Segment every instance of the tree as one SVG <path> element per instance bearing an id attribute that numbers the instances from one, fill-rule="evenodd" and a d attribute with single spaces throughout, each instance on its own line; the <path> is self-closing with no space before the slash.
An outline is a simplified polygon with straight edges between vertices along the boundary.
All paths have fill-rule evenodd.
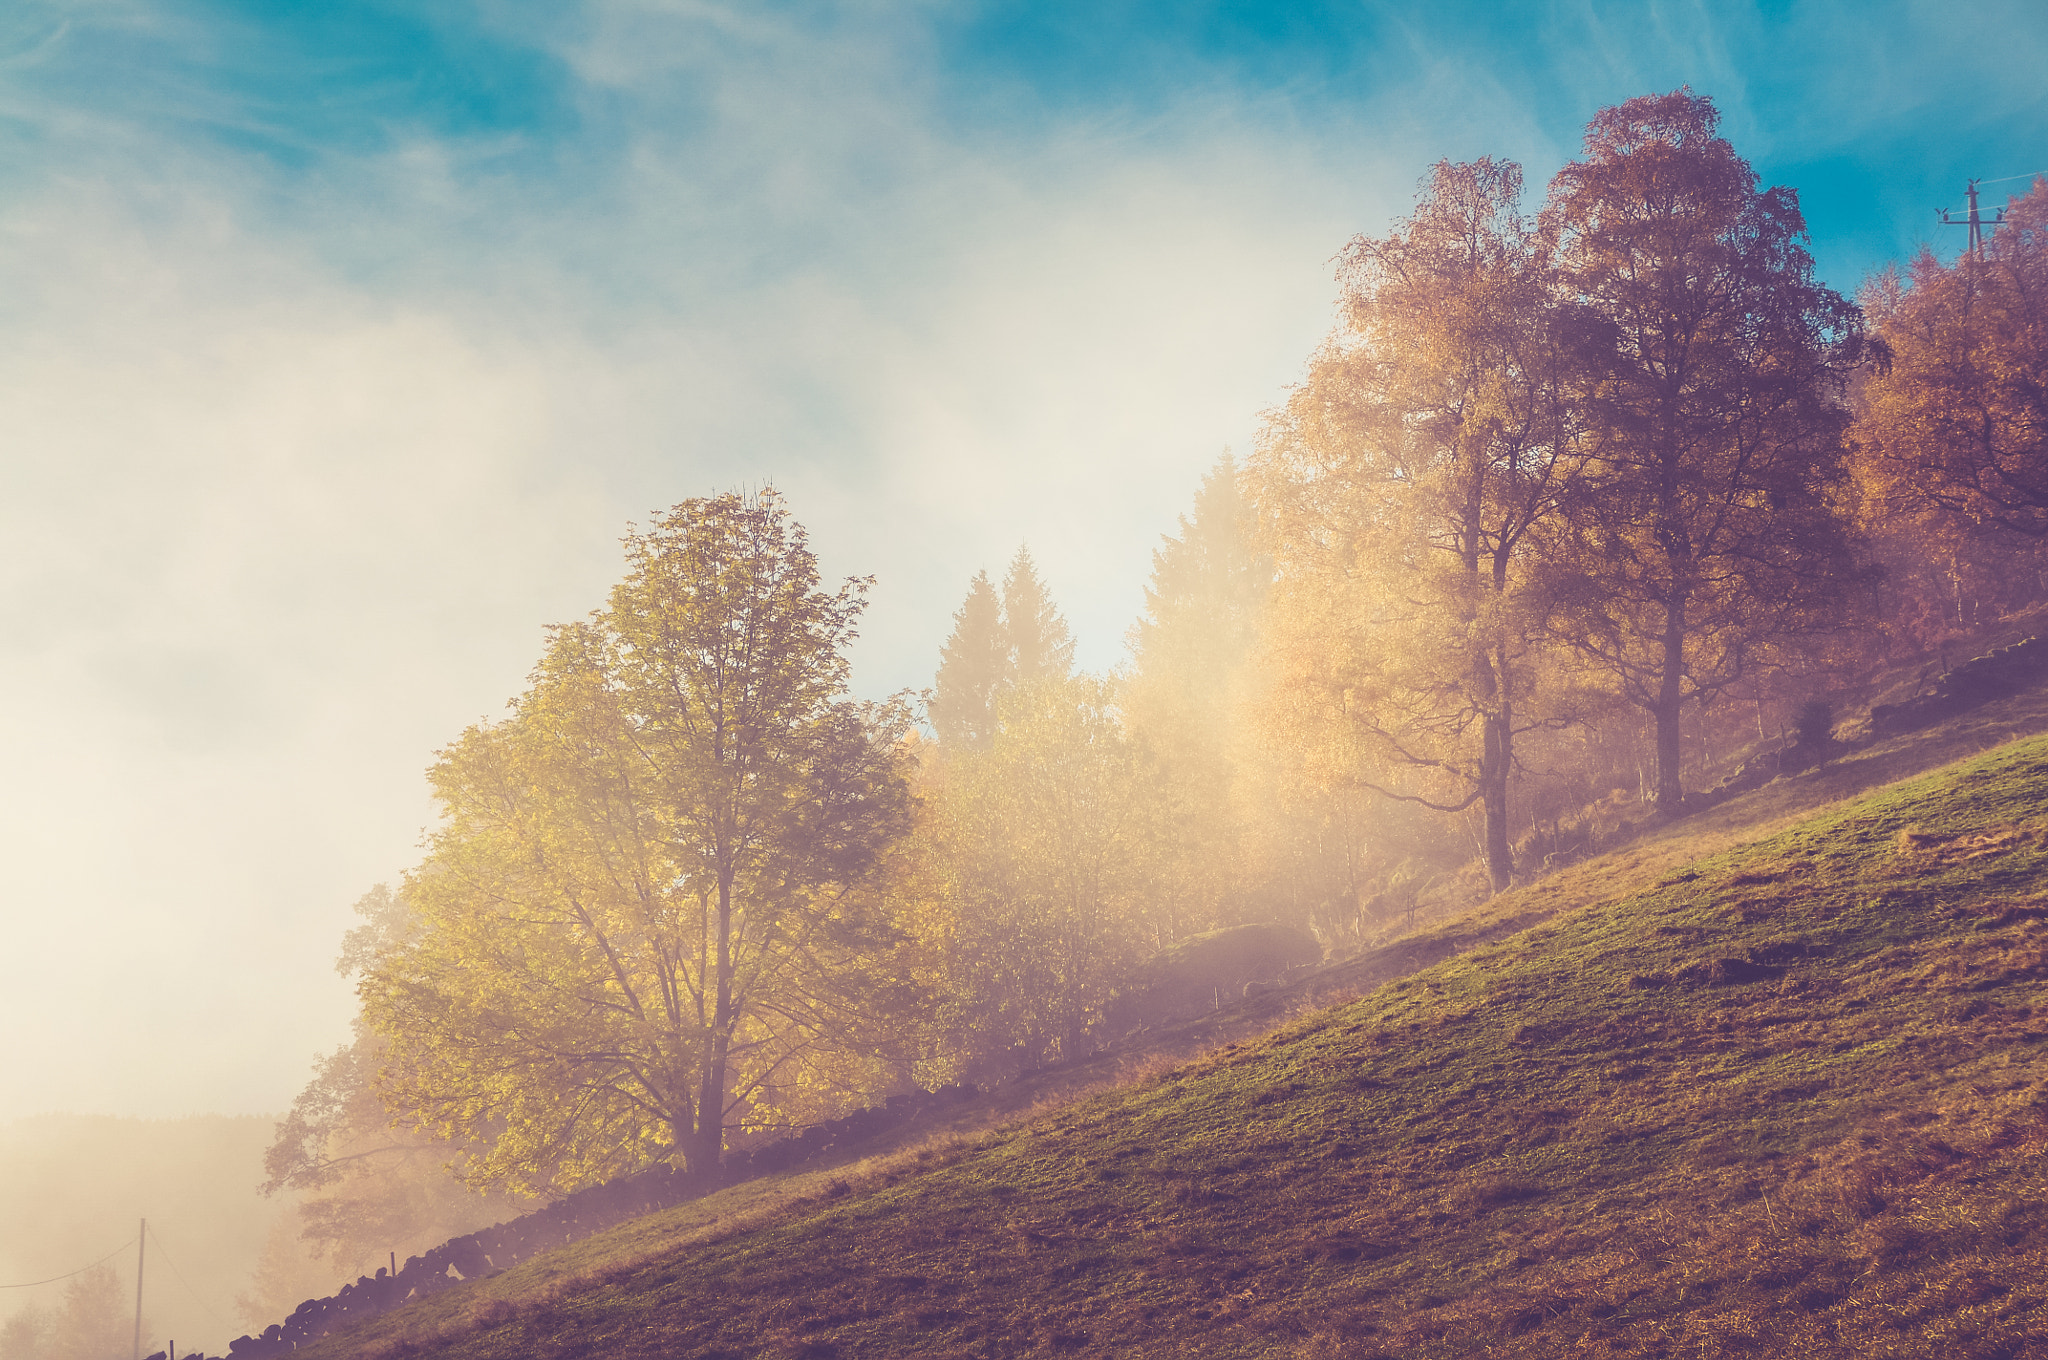
<path id="1" fill-rule="evenodd" d="M 974 576 L 965 600 L 954 616 L 954 630 L 944 646 L 928 712 L 941 744 L 950 748 L 985 750 L 995 734 L 997 699 L 1012 675 L 1009 641 L 1003 624 L 1001 604 L 984 570 Z"/>
<path id="2" fill-rule="evenodd" d="M 670 1159 L 706 1175 L 715 1170 L 729 1125 L 802 1078 L 824 1053 L 861 1044 L 860 1022 L 879 990 L 871 966 L 893 937 L 863 885 L 906 817 L 902 704 L 862 705 L 846 696 L 846 658 L 868 582 L 824 593 L 807 540 L 774 491 L 686 501 L 626 540 L 630 572 L 590 621 L 553 629 L 548 650 L 508 720 L 474 726 L 443 753 L 430 778 L 445 821 L 404 892 L 421 919 L 416 938 L 378 959 L 361 986 L 367 1020 L 390 1044 L 381 1093 L 389 1106 L 441 1136 L 478 1144 L 468 1178 L 524 1191 L 569 1188 Z"/>
<path id="3" fill-rule="evenodd" d="M 1575 499 L 1575 552 L 1554 576 L 1565 638 L 1651 717 L 1656 729 L 1657 803 L 1668 812 L 1681 806 L 1681 720 L 1686 704 L 1704 702 L 1750 673 L 1777 642 L 1824 628 L 1840 618 L 1855 572 L 1838 504 L 1844 483 L 1845 383 L 1861 352 L 1861 316 L 1847 300 L 1814 280 L 1795 191 L 1781 187 L 1760 191 L 1753 169 L 1715 131 L 1719 117 L 1709 100 L 1682 90 L 1603 109 L 1588 127 L 1583 158 L 1557 172 L 1540 223 L 1557 251 L 1575 379 L 1574 416 L 1594 460 L 1585 495 Z"/>
<path id="4" fill-rule="evenodd" d="M 1358 238 L 1344 255 L 1344 326 L 1313 364 L 1309 380 L 1268 423 L 1254 466 L 1261 508 L 1272 533 L 1281 587 L 1271 654 L 1279 673 L 1276 713 L 1289 738 L 1325 749 L 1327 777 L 1445 812 L 1483 807 L 1485 860 L 1495 890 L 1507 887 L 1512 873 L 1509 791 L 1517 735 L 1565 719 L 1534 704 L 1542 629 L 1528 597 L 1555 538 L 1555 522 L 1579 483 L 1583 460 L 1574 447 L 1551 332 L 1551 283 L 1544 248 L 1521 217 L 1519 167 L 1484 160 L 1434 167 L 1413 217 L 1384 239 Z"/>
<path id="5" fill-rule="evenodd" d="M 47 1346 L 49 1360 L 116 1360 L 134 1355 L 136 1323 L 132 1300 L 112 1266 L 101 1264 L 84 1271 L 66 1284 Z M 145 1319 L 140 1329 L 146 1338 L 151 1331 Z"/>
<path id="6" fill-rule="evenodd" d="M 1884 507 L 1909 513 L 1932 509 L 1962 524 L 1988 526 L 2028 538 L 2048 538 L 2048 178 L 2008 205 L 2004 223 L 1981 254 L 1968 252 L 1946 267 L 1925 250 L 1912 262 L 1907 281 L 1883 275 L 1867 295 L 1877 335 L 1889 353 L 1889 362 L 1867 382 L 1857 433 L 1865 448 L 1865 486 Z"/>
<path id="7" fill-rule="evenodd" d="M 1116 986 L 1159 941 L 1150 921 L 1152 869 L 1139 762 L 1122 726 L 1111 681 L 1085 676 L 1044 680 L 1005 696 L 1001 725 L 989 751 L 946 764 L 930 794 L 934 858 L 944 866 L 947 919 L 932 927 L 945 941 L 963 1032 L 953 1038 L 967 1070 L 980 1073 L 1078 1055 Z"/>
<path id="8" fill-rule="evenodd" d="M 13 1312 L 0 1327 L 0 1355 L 12 1360 L 46 1360 L 51 1336 L 55 1326 L 53 1310 L 43 1305 L 28 1304 Z"/>
<path id="9" fill-rule="evenodd" d="M 1004 630 L 1008 642 L 1012 683 L 1023 687 L 1045 680 L 1063 680 L 1071 673 L 1074 645 L 1070 630 L 1038 576 L 1028 548 L 1020 547 L 1008 570 L 1003 585 Z"/>
<path id="10" fill-rule="evenodd" d="M 377 1091 L 377 1073 L 386 1061 L 387 1041 L 357 1018 L 352 1042 L 317 1060 L 314 1074 L 280 1123 L 265 1159 L 264 1195 L 295 1191 L 299 1199 L 271 1234 L 249 1291 L 237 1299 L 246 1321 L 275 1321 L 308 1294 L 372 1269 L 391 1249 L 406 1253 L 513 1216 L 531 1206 L 509 1195 L 478 1195 L 448 1173 L 447 1165 L 468 1151 L 407 1126 L 395 1126 Z M 362 922 L 347 932 L 335 967 L 343 977 L 358 977 L 414 939 L 421 922 L 403 895 L 380 883 L 360 898 L 353 909 Z"/>
<path id="11" fill-rule="evenodd" d="M 1151 819 L 1168 843 L 1159 852 L 1154 911 L 1172 938 L 1212 927 L 1224 916 L 1255 910 L 1242 856 L 1244 817 L 1238 798 L 1239 701 L 1272 577 L 1271 561 L 1256 544 L 1256 522 L 1234 459 L 1227 454 L 1203 478 L 1192 510 L 1155 550 L 1144 614 L 1127 634 L 1132 666 L 1123 688 L 1122 706 L 1131 735 L 1151 768 L 1147 794 L 1158 805 Z"/>
<path id="12" fill-rule="evenodd" d="M 1227 726 L 1233 677 L 1246 664 L 1256 640 L 1257 623 L 1272 580 L 1272 562 L 1257 544 L 1256 512 L 1244 494 L 1236 461 L 1226 453 L 1202 479 L 1191 515 L 1180 516 L 1178 534 L 1164 536 L 1154 552 L 1151 578 L 1145 590 L 1145 613 L 1129 632 L 1134 684 L 1152 704 L 1177 711 L 1181 722 L 1215 731 Z"/>

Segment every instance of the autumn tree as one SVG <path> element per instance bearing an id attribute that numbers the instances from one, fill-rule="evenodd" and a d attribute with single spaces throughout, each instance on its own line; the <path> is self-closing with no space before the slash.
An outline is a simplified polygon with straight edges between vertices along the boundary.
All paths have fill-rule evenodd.
<path id="1" fill-rule="evenodd" d="M 1014 674 L 1000 601 L 984 570 L 975 574 L 961 608 L 955 613 L 953 630 L 943 647 L 928 714 L 941 744 L 950 749 L 984 750 L 995 735 L 997 701 Z"/>
<path id="2" fill-rule="evenodd" d="M 1854 451 L 1859 524 L 1884 572 L 1884 617 L 1889 636 L 1929 650 L 2002 614 L 2027 608 L 2048 595 L 2048 380 L 2048 181 L 2037 181 L 2030 192 L 2008 204 L 2004 224 L 1981 254 L 1968 251 L 1946 266 L 1925 250 L 1903 271 L 1886 268 L 1867 283 L 1861 297 L 1885 361 L 1870 366 L 1858 393 Z"/>
<path id="3" fill-rule="evenodd" d="M 1413 217 L 1384 239 L 1359 238 L 1343 256 L 1344 323 L 1262 438 L 1252 469 L 1281 581 L 1270 652 L 1276 682 L 1270 707 L 1285 738 L 1321 752 L 1323 778 L 1446 812 L 1482 807 L 1486 865 L 1495 890 L 1507 887 L 1512 873 L 1509 794 L 1518 734 L 1565 720 L 1561 705 L 1536 703 L 1543 620 L 1530 604 L 1531 582 L 1554 545 L 1560 508 L 1577 490 L 1582 467 L 1553 344 L 1551 282 L 1544 245 L 1522 217 L 1520 168 L 1486 160 L 1434 167 Z"/>
<path id="4" fill-rule="evenodd" d="M 1585 495 L 1576 499 L 1574 554 L 1554 577 L 1563 636 L 1655 724 L 1657 803 L 1667 811 L 1681 806 L 1682 714 L 1751 674 L 1775 644 L 1825 627 L 1840 616 L 1854 575 L 1838 502 L 1844 479 L 1845 382 L 1860 353 L 1860 316 L 1848 301 L 1815 280 L 1796 194 L 1788 188 L 1759 189 L 1755 172 L 1716 131 L 1719 116 L 1709 100 L 1684 90 L 1603 109 L 1587 130 L 1583 157 L 1557 172 L 1540 222 L 1556 253 L 1574 383 L 1574 418 L 1593 462 Z"/>
<path id="5" fill-rule="evenodd" d="M 366 1019 L 389 1042 L 380 1091 L 389 1106 L 440 1136 L 477 1144 L 469 1179 L 525 1191 L 569 1188 L 669 1159 L 705 1174 L 716 1168 L 729 1124 L 833 1050 L 859 1046 L 863 1011 L 880 994 L 873 965 L 892 935 L 863 886 L 906 815 L 902 706 L 858 704 L 846 695 L 847 659 L 867 582 L 824 592 L 805 535 L 773 491 L 686 501 L 626 540 L 630 572 L 588 622 L 559 627 L 509 719 L 476 725 L 445 751 L 430 775 L 444 823 L 403 891 L 421 920 L 414 938 L 378 959 L 361 984 Z"/>
<path id="6" fill-rule="evenodd" d="M 2048 538 L 2048 178 L 2008 205 L 2004 223 L 1981 252 L 1968 251 L 1946 267 L 1925 250 L 1912 262 L 1907 279 L 1881 279 L 1868 294 L 1874 325 L 1890 359 L 1867 383 L 1858 434 L 1867 447 L 1870 488 L 1885 504 L 1909 511 L 1929 507 L 1967 524 L 1984 525 L 2029 538 Z"/>

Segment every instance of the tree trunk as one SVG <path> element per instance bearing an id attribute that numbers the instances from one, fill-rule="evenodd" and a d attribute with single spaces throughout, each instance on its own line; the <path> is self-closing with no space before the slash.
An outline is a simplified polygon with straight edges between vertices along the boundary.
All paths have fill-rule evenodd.
<path id="1" fill-rule="evenodd" d="M 1487 714 L 1484 723 L 1484 749 L 1480 774 L 1485 822 L 1485 836 L 1489 876 L 1495 893 L 1510 887 L 1513 869 L 1509 838 L 1508 776 L 1511 768 L 1511 733 L 1509 716 L 1504 710 Z"/>
<path id="2" fill-rule="evenodd" d="M 1505 891 L 1511 884 L 1513 865 L 1510 843 L 1508 786 L 1512 768 L 1514 693 L 1509 644 L 1498 630 L 1487 655 L 1483 689 L 1492 703 L 1485 717 L 1482 736 L 1483 746 L 1480 774 L 1489 878 L 1494 892 Z M 1508 559 L 1504 548 L 1493 555 L 1489 586 L 1497 610 L 1507 591 Z"/>
<path id="3" fill-rule="evenodd" d="M 1681 778 L 1685 616 L 1684 602 L 1680 600 L 1667 606 L 1667 620 L 1662 642 L 1662 672 L 1653 713 L 1656 726 L 1656 806 L 1659 811 L 1675 815 L 1681 811 L 1684 797 Z"/>
<path id="4" fill-rule="evenodd" d="M 690 1172 L 708 1178 L 715 1176 L 722 1156 L 724 1100 L 732 1024 L 731 979 L 731 890 L 729 882 L 721 882 L 714 932 L 716 996 L 703 1070 L 698 1106 L 696 1142 L 687 1159 Z"/>

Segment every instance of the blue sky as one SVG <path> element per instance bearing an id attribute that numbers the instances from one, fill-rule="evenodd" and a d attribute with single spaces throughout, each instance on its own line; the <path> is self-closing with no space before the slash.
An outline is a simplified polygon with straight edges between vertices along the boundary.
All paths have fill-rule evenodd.
<path id="1" fill-rule="evenodd" d="M 1711 97 L 1765 181 L 1799 188 L 1823 274 L 1842 290 L 1937 235 L 1965 180 L 2048 171 L 2048 13 L 2035 4 L 1487 4 L 419 3 L 18 0 L 0 13 L 0 473 L 0 755 L 5 758 L 0 1029 L 21 1037 L 0 1073 L 0 1114 L 62 1108 L 126 1113 L 277 1109 L 344 1030 L 351 1000 L 327 967 L 355 896 L 403 870 L 430 815 L 420 774 L 435 749 L 518 690 L 547 623 L 582 614 L 616 575 L 626 522 L 684 497 L 773 478 L 811 529 L 828 571 L 879 578 L 855 665 L 867 693 L 925 685 L 968 577 L 1029 543 L 1095 669 L 1117 664 L 1154 546 L 1224 448 L 1244 448 L 1331 321 L 1330 260 L 1352 234 L 1385 230 L 1436 158 L 1513 157 L 1538 193 L 1601 105 L 1686 84 Z M 91 967 L 51 968 L 91 940 Z"/>

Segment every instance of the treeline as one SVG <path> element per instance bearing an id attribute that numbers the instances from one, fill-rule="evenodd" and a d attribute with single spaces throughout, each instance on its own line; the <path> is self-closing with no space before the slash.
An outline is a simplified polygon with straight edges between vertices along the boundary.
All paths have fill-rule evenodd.
<path id="1" fill-rule="evenodd" d="M 1223 459 L 1159 551 L 1124 669 L 1077 675 L 1071 635 L 1028 553 L 968 586 L 929 695 L 857 702 L 844 660 L 869 582 L 824 587 L 802 530 L 774 492 L 688 500 L 628 539 L 628 574 L 588 620 L 559 627 L 510 716 L 462 733 L 431 772 L 444 821 L 399 891 L 372 894 L 342 964 L 360 975 L 361 1036 L 325 1067 L 273 1149 L 274 1183 L 308 1189 L 312 1225 L 335 1251 L 375 1197 L 448 1157 L 470 1187 L 543 1198 L 664 1163 L 709 1175 L 723 1155 L 905 1090 L 994 1077 L 1083 1053 L 1106 1037 L 1111 1004 L 1151 954 L 1222 925 L 1281 922 L 1345 951 L 1428 902 L 1473 901 L 1578 850 L 1626 819 L 1676 815 L 1709 779 L 1773 744 L 1824 746 L 1829 689 L 1882 658 L 1928 651 L 2040 603 L 2048 532 L 2048 185 L 2014 202 L 1987 251 L 1878 277 L 1857 306 L 1815 280 L 1795 193 L 1766 187 L 1719 133 L 1711 103 L 1682 91 L 1605 109 L 1531 214 L 1517 166 L 1489 160 L 1433 168 L 1411 218 L 1341 256 L 1340 321 L 1242 465 Z M 421 1210 L 452 1235 L 460 1212 Z"/>
<path id="2" fill-rule="evenodd" d="M 49 1113 L 0 1123 L 0 1283 L 0 1287 L 50 1279 L 40 1287 L 0 1288 L 0 1356 L 10 1360 L 99 1360 L 110 1356 L 131 1357 L 135 1316 L 138 1218 L 146 1218 L 145 1333 L 174 1339 L 185 1349 L 224 1340 L 236 1330 L 236 1295 L 245 1289 L 273 1228 L 291 1217 L 291 1204 L 258 1196 L 253 1173 L 274 1135 L 273 1120 L 255 1116 L 191 1116 L 161 1119 Z M 66 1272 L 104 1258 L 104 1266 L 75 1275 Z"/>
<path id="3" fill-rule="evenodd" d="M 19 1307 L 0 1326 L 0 1355 L 10 1360 L 115 1360 L 120 1356 L 132 1356 L 136 1333 L 133 1294 L 111 1265 L 100 1264 L 78 1273 L 66 1282 L 57 1302 Z M 153 1337 L 145 1318 L 142 1331 Z"/>

